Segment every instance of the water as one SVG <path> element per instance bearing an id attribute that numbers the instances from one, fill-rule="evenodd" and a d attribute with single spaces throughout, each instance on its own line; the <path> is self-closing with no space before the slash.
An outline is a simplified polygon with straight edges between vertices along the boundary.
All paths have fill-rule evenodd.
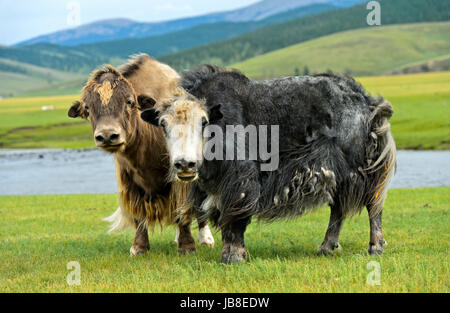
<path id="1" fill-rule="evenodd" d="M 58 194 L 110 193 L 116 193 L 115 166 L 113 156 L 98 149 L 84 150 L 38 149 L 34 150 L 0 150 L 0 195 Z M 400 150 L 398 154 L 398 170 L 390 184 L 391 188 L 450 186 L 450 171 L 449 167 L 450 151 L 416 151 Z"/>
<path id="2" fill-rule="evenodd" d="M 113 156 L 98 149 L 80 150 L 38 149 L 34 150 L 0 150 L 0 195 L 50 194 L 102 193 L 115 193 L 117 189 L 115 173 L 115 164 Z"/>

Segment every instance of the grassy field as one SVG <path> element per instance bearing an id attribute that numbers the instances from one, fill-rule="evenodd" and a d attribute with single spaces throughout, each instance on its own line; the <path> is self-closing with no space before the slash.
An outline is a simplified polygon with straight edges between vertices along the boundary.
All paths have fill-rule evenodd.
<path id="1" fill-rule="evenodd" d="M 252 78 L 259 79 L 269 77 L 294 75 L 296 67 L 302 74 L 306 65 L 311 72 L 324 72 L 330 70 L 337 72 L 348 72 L 350 68 L 352 76 L 363 76 L 378 75 L 413 64 L 423 62 L 439 57 L 448 56 L 450 52 L 450 42 L 447 37 L 450 30 L 450 21 L 441 23 L 421 23 L 415 24 L 374 27 L 342 32 L 291 46 L 252 58 L 231 66 L 242 71 Z"/>
<path id="2" fill-rule="evenodd" d="M 394 113 L 391 124 L 395 140 L 398 148 L 421 149 L 450 149 L 450 72 L 442 72 L 438 73 L 432 73 L 408 75 L 388 76 L 370 77 L 357 79 L 362 85 L 374 95 L 381 95 L 391 102 L 394 108 Z"/>
<path id="3" fill-rule="evenodd" d="M 374 95 L 380 94 L 393 103 L 395 112 L 392 121 L 392 127 L 398 147 L 404 149 L 450 149 L 450 72 L 378 77 L 370 77 L 357 79 Z M 0 101 L 0 148 L 89 148 L 94 147 L 90 124 L 79 119 L 71 119 L 67 117 L 67 111 L 73 101 L 80 97 L 76 95 L 65 96 L 20 98 L 11 98 Z M 55 109 L 50 111 L 41 111 L 42 106 L 51 106 Z"/>
<path id="4" fill-rule="evenodd" d="M 68 96 L 40 97 L 24 98 L 13 98 L 0 101 L 0 148 L 86 148 L 94 146 L 91 128 L 88 122 L 78 119 L 70 119 L 67 115 L 68 109 L 73 101 L 80 97 L 76 95 L 70 95 Z M 42 106 L 53 106 L 54 110 L 42 111 Z"/>
<path id="5" fill-rule="evenodd" d="M 333 256 L 319 257 L 315 255 L 317 246 L 321 243 L 328 221 L 328 209 L 324 208 L 299 219 L 288 221 L 279 221 L 271 224 L 255 223 L 251 224 L 246 234 L 246 241 L 249 253 L 249 262 L 239 265 L 228 266 L 220 264 L 221 241 L 219 232 L 215 234 L 216 244 L 214 248 L 200 247 L 195 255 L 178 256 L 176 246 L 173 242 L 175 230 L 172 226 L 161 232 L 158 228 L 150 238 L 151 251 L 144 256 L 133 258 L 127 254 L 133 239 L 132 230 L 106 235 L 107 225 L 100 219 L 110 214 L 117 206 L 116 195 L 0 196 L 0 292 L 239 292 L 450 292 L 449 262 L 450 222 L 449 217 L 450 187 L 391 190 L 384 211 L 384 233 L 388 243 L 383 256 L 370 256 L 366 253 L 369 237 L 369 225 L 366 211 L 346 221 L 340 240 L 343 250 Z M 70 286 L 66 283 L 66 276 L 70 273 L 66 266 L 69 261 L 79 261 L 81 268 L 81 284 Z M 379 262 L 381 271 L 381 285 L 368 285 L 365 278 L 372 271 L 366 267 L 369 261 Z"/>

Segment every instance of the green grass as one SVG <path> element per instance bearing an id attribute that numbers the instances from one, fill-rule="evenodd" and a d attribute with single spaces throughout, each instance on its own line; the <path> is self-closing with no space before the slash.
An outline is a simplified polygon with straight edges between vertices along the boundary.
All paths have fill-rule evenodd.
<path id="1" fill-rule="evenodd" d="M 68 109 L 73 101 L 80 98 L 76 95 L 70 95 L 68 96 L 40 97 L 26 98 L 13 98 L 0 101 L 0 148 L 90 148 L 94 146 L 91 127 L 89 123 L 80 119 L 72 119 L 67 116 Z M 54 110 L 46 111 L 41 110 L 42 106 L 50 106 L 54 106 Z"/>
<path id="2" fill-rule="evenodd" d="M 369 77 L 357 79 L 362 85 L 374 95 L 381 95 L 391 102 L 394 108 L 394 114 L 391 121 L 391 125 L 395 140 L 398 148 L 419 149 L 450 149 L 450 72 L 442 72 L 438 73 L 433 73 L 391 76 Z"/>
<path id="3" fill-rule="evenodd" d="M 450 54 L 450 42 L 447 37 L 450 32 L 450 22 L 440 22 L 436 23 L 425 23 L 372 27 L 342 32 L 294 45 L 252 58 L 231 66 L 242 71 L 252 78 L 259 79 L 268 77 L 294 75 L 296 67 L 302 74 L 305 66 L 312 72 L 323 72 L 330 70 L 337 72 L 349 72 L 354 76 L 366 76 L 383 74 L 398 68 L 444 56 Z"/>
<path id="4" fill-rule="evenodd" d="M 398 148 L 405 149 L 450 149 L 450 72 L 359 78 L 358 80 L 374 95 L 381 94 L 393 104 L 395 112 L 392 121 L 392 128 Z M 0 148 L 94 148 L 90 123 L 77 119 L 71 119 L 67 117 L 67 111 L 73 101 L 80 97 L 76 95 L 65 96 L 22 98 L 13 98 L 0 101 Z M 55 109 L 51 111 L 42 111 L 41 106 L 53 105 Z"/>
<path id="5" fill-rule="evenodd" d="M 321 243 L 328 221 L 328 209 L 324 208 L 296 220 L 267 223 L 251 223 L 246 234 L 246 242 L 249 253 L 249 262 L 240 265 L 226 266 L 219 263 L 221 249 L 220 234 L 215 234 L 216 248 L 200 247 L 195 255 L 178 256 L 174 241 L 175 227 L 166 228 L 162 233 L 158 228 L 150 237 L 151 251 L 144 256 L 133 258 L 127 254 L 133 239 L 132 230 L 106 235 L 107 225 L 100 219 L 110 214 L 117 206 L 116 195 L 0 196 L 0 292 L 235 292 L 450 292 L 449 269 L 449 217 L 450 187 L 390 190 L 384 212 L 384 233 L 389 245 L 385 247 L 385 254 L 381 256 L 370 256 L 366 254 L 369 237 L 369 225 L 366 211 L 346 221 L 340 239 L 343 250 L 333 256 L 319 257 L 315 255 L 317 246 Z M 81 286 L 69 286 L 66 282 L 67 271 L 66 264 L 74 260 L 81 264 Z M 370 271 L 366 267 L 371 260 L 379 262 L 381 267 L 381 286 L 366 285 L 366 277 Z"/>

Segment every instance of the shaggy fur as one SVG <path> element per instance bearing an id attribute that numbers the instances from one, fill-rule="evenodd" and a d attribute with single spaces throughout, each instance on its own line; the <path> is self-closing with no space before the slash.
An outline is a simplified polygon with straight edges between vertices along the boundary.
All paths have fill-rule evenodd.
<path id="1" fill-rule="evenodd" d="M 182 87 L 201 101 L 205 101 L 204 108 L 209 114 L 209 122 L 220 126 L 225 134 L 225 125 L 279 125 L 279 140 L 280 157 L 279 168 L 272 172 L 259 171 L 261 160 L 204 161 L 198 171 L 199 179 L 191 190 L 189 197 L 195 209 L 202 213 L 205 219 L 212 219 L 222 230 L 224 245 L 222 260 L 227 263 L 242 261 L 246 256 L 244 241 L 244 230 L 253 215 L 266 220 L 301 215 L 324 204 L 330 204 L 332 212 L 326 237 L 319 250 L 319 254 L 327 254 L 339 246 L 337 240 L 343 219 L 359 211 L 366 205 L 371 219 L 371 242 L 370 253 L 381 253 L 384 240 L 381 234 L 381 211 L 387 193 L 388 183 L 394 172 L 396 164 L 396 153 L 395 144 L 389 129 L 388 120 L 393 113 L 391 104 L 382 98 L 372 98 L 353 79 L 327 74 L 298 77 L 289 77 L 263 81 L 252 81 L 237 71 L 228 72 L 212 66 L 204 66 L 196 70 L 184 73 L 181 83 Z M 161 109 L 160 114 L 165 115 L 167 110 Z M 211 116 L 219 116 L 216 121 Z M 219 110 L 221 114 L 213 114 Z"/>
<path id="2" fill-rule="evenodd" d="M 224 209 L 217 220 L 220 225 L 227 223 L 233 214 L 224 208 L 242 207 L 236 203 L 242 191 L 251 190 L 250 194 L 255 194 L 255 198 L 247 213 L 269 219 L 301 214 L 307 210 L 325 203 L 340 202 L 346 215 L 354 214 L 365 205 L 372 205 L 371 214 L 375 215 L 381 210 L 388 182 L 395 170 L 395 146 L 387 120 L 393 115 L 392 106 L 382 98 L 372 98 L 352 79 L 328 74 L 300 77 L 290 77 L 258 82 L 250 80 L 238 72 L 227 72 L 208 66 L 184 74 L 181 86 L 199 99 L 206 99 L 205 109 L 209 111 L 219 108 L 223 116 L 220 120 L 209 122 L 222 126 L 235 124 L 252 125 L 280 125 L 280 168 L 273 172 L 259 172 L 256 161 L 240 161 L 204 162 L 201 171 L 206 177 L 219 177 L 211 173 L 224 173 L 209 186 L 207 178 L 203 184 L 205 189 L 224 198 L 221 202 Z M 253 180 L 255 186 L 242 186 Z M 230 170 L 237 166 L 240 170 Z M 225 182 L 222 188 L 220 182 Z"/>

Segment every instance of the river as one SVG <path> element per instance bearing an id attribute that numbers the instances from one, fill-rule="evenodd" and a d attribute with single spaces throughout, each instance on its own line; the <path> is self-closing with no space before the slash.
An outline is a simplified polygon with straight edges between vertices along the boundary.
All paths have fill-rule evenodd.
<path id="1" fill-rule="evenodd" d="M 0 150 L 0 195 L 62 194 L 107 193 L 116 193 L 115 167 L 114 160 L 112 156 L 98 149 L 78 150 L 46 149 L 24 150 Z M 390 188 L 424 187 L 439 186 L 450 186 L 450 171 L 449 167 L 450 151 L 421 151 L 399 150 L 397 160 L 398 168 L 396 174 L 390 184 Z"/>

